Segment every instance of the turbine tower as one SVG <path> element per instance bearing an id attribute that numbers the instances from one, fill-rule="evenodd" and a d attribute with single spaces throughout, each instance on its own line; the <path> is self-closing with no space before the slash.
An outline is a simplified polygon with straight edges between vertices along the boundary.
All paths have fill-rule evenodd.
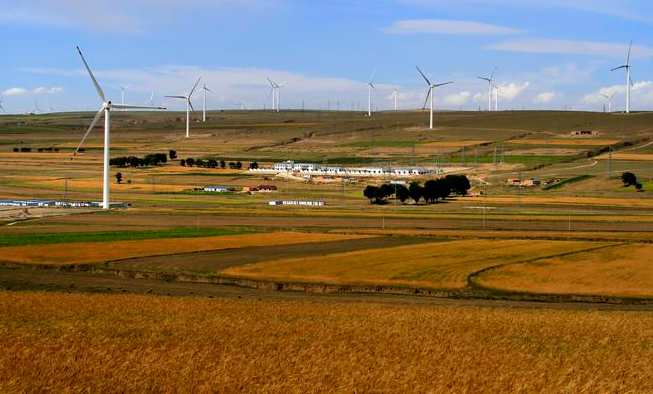
<path id="1" fill-rule="evenodd" d="M 419 68 L 418 66 L 415 66 L 418 71 L 424 79 L 428 85 L 428 90 L 425 102 L 423 108 L 425 109 L 430 96 L 430 129 L 433 129 L 434 101 L 435 89 L 442 86 L 454 83 L 451 81 L 439 84 L 433 84 L 425 75 Z"/>
<path id="2" fill-rule="evenodd" d="M 0 111 L 1 109 L 4 114 L 6 111 L 4 107 L 2 105 L 3 99 L 4 101 L 4 96 L 0 96 Z"/>
<path id="3" fill-rule="evenodd" d="M 154 105 L 153 100 L 154 96 L 154 92 L 151 92 L 151 95 L 147 102 L 147 104 L 148 104 L 153 107 Z"/>
<path id="4" fill-rule="evenodd" d="M 114 104 L 106 99 L 103 91 L 95 78 L 82 53 L 79 47 L 76 48 L 92 81 L 102 103 L 102 106 L 95 116 L 90 126 L 82 138 L 71 159 L 75 156 L 90 133 L 96 125 L 103 114 L 105 118 L 104 143 L 104 150 L 103 155 L 104 159 L 103 168 L 103 197 L 102 206 L 105 210 L 110 208 L 109 192 L 110 188 L 109 177 L 110 132 L 110 114 L 112 109 L 164 109 L 166 108 L 145 107 L 119 104 L 119 105 Z"/>
<path id="5" fill-rule="evenodd" d="M 203 88 L 199 89 L 203 91 L 203 122 L 206 122 L 206 108 L 207 92 L 212 92 L 209 88 L 208 89 L 204 83 Z"/>
<path id="6" fill-rule="evenodd" d="M 121 104 L 124 105 L 125 105 L 125 91 L 132 85 L 124 85 L 126 86 L 119 85 L 119 87 L 121 90 Z"/>
<path id="7" fill-rule="evenodd" d="M 398 109 L 398 92 L 399 92 L 397 88 L 395 87 L 391 96 L 391 98 L 394 98 L 394 110 L 397 111 Z"/>
<path id="8" fill-rule="evenodd" d="M 631 40 L 628 52 L 626 64 L 612 69 L 611 71 L 614 71 L 622 69 L 626 69 L 626 113 L 630 113 L 631 89 L 631 87 L 633 84 L 631 77 L 631 65 L 630 61 L 632 46 L 633 42 Z"/>
<path id="9" fill-rule="evenodd" d="M 498 110 L 499 92 L 499 86 L 493 84 L 494 94 L 494 111 L 497 112 Z"/>
<path id="10" fill-rule="evenodd" d="M 610 96 L 600 93 L 600 95 L 606 99 L 608 103 L 608 113 L 611 113 L 612 111 L 612 101 L 614 97 L 620 90 L 618 90 L 611 95 L 608 95 Z"/>
<path id="11" fill-rule="evenodd" d="M 184 96 L 180 95 L 181 96 L 164 96 L 168 98 L 184 99 L 186 102 L 186 113 L 187 117 L 186 128 L 186 138 L 189 138 L 190 134 L 190 110 L 195 111 L 192 105 L 191 98 L 195 90 L 201 79 L 200 76 L 188 95 Z"/>
<path id="12" fill-rule="evenodd" d="M 372 88 L 375 92 L 377 90 L 373 84 L 373 80 L 376 73 L 376 70 L 374 70 L 367 85 L 368 85 L 368 117 L 371 117 L 372 113 Z"/>
<path id="13" fill-rule="evenodd" d="M 479 77 L 477 78 L 488 82 L 489 89 L 488 98 L 488 111 L 492 111 L 492 102 L 493 84 L 494 76 L 496 72 L 497 69 L 496 66 L 489 78 L 487 77 Z"/>
<path id="14" fill-rule="evenodd" d="M 280 93 L 281 89 L 285 86 L 286 82 L 280 83 L 282 84 L 277 84 L 272 80 L 269 77 L 267 78 L 271 86 L 272 95 L 273 111 L 279 112 L 280 110 L 279 104 L 280 102 Z"/>

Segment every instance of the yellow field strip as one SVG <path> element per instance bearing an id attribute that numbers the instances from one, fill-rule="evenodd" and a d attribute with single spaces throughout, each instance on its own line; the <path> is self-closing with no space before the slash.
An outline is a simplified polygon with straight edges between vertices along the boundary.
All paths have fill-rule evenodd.
<path id="1" fill-rule="evenodd" d="M 489 267 L 533 258 L 550 256 L 573 251 L 580 251 L 595 247 L 598 243 L 562 241 L 480 240 L 462 240 L 340 253 L 324 256 L 295 259 L 286 259 L 229 268 L 221 272 L 228 275 L 257 279 L 318 283 L 343 284 L 380 284 L 437 288 L 461 288 L 466 286 L 468 276 L 474 272 Z"/>
<path id="2" fill-rule="evenodd" d="M 618 140 L 600 139 L 589 139 L 585 140 L 579 139 L 552 139 L 550 140 L 511 140 L 505 141 L 508 143 L 522 145 L 544 145 L 567 146 L 604 146 L 613 145 L 621 141 Z"/>
<path id="3" fill-rule="evenodd" d="M 21 263 L 74 264 L 103 262 L 129 258 L 194 252 L 235 248 L 333 241 L 371 237 L 363 235 L 349 235 L 310 233 L 278 232 L 195 238 L 160 239 L 77 243 L 13 246 L 0 248 L 0 261 Z"/>

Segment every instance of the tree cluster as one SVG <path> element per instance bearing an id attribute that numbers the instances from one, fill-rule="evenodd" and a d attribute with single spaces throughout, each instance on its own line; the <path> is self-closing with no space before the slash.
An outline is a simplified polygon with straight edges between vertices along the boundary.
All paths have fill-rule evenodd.
<path id="1" fill-rule="evenodd" d="M 39 152 L 59 152 L 59 148 L 49 147 L 40 147 L 36 149 Z M 15 147 L 11 150 L 14 152 L 21 152 L 25 153 L 32 152 L 32 148 L 28 147 Z"/>
<path id="2" fill-rule="evenodd" d="M 635 186 L 636 190 L 642 190 L 644 186 L 640 183 L 639 183 L 637 178 L 636 175 L 630 172 L 625 172 L 621 174 L 621 179 L 625 187 L 634 186 Z"/>
<path id="3" fill-rule="evenodd" d="M 163 164 L 167 162 L 167 155 L 163 153 L 158 153 L 156 154 L 149 154 L 141 158 L 134 156 L 128 156 L 113 158 L 110 159 L 109 164 L 112 166 L 123 167 L 127 167 L 127 166 L 136 168 L 141 167 L 154 166 Z"/>
<path id="4" fill-rule="evenodd" d="M 180 160 L 180 165 L 182 166 L 206 168 L 219 168 L 224 169 L 228 167 L 230 169 L 240 169 L 244 166 L 240 161 L 236 162 L 231 162 L 227 163 L 223 160 L 218 161 L 213 159 L 206 160 L 199 158 L 187 158 Z"/>
<path id="5" fill-rule="evenodd" d="M 368 198 L 372 204 L 385 204 L 387 198 L 394 195 L 395 199 L 399 200 L 403 203 L 409 199 L 412 199 L 418 205 L 422 199 L 429 204 L 436 203 L 439 201 L 443 201 L 452 194 L 465 196 L 470 188 L 470 183 L 467 177 L 463 175 L 449 175 L 445 177 L 426 181 L 423 186 L 418 182 L 411 182 L 408 188 L 404 185 L 388 184 L 384 184 L 379 187 L 375 186 L 367 186 L 364 191 L 364 196 Z"/>

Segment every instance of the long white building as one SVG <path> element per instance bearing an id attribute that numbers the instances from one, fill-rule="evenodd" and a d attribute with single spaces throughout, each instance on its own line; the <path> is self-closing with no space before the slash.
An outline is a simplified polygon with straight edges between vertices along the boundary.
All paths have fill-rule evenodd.
<path id="1" fill-rule="evenodd" d="M 266 173 L 298 173 L 308 175 L 343 176 L 366 177 L 409 177 L 432 174 L 437 174 L 441 171 L 428 170 L 420 167 L 406 167 L 394 168 L 372 167 L 353 168 L 343 167 L 323 166 L 313 163 L 296 163 L 292 160 L 288 160 L 280 163 L 276 163 L 272 168 L 264 168 L 250 169 L 251 172 Z"/>

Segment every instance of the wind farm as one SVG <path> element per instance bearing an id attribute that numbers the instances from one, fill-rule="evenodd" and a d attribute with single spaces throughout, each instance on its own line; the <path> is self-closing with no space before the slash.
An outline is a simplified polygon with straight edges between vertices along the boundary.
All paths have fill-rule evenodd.
<path id="1" fill-rule="evenodd" d="M 353 2 L 302 4 L 284 3 L 194 3 L 192 11 L 173 3 L 116 5 L 110 9 L 82 3 L 75 13 L 48 5 L 0 10 L 0 28 L 31 51 L 6 43 L 13 54 L 0 69 L 0 342 L 0 392 L 497 392 L 651 392 L 650 330 L 653 314 L 653 100 L 653 46 L 645 33 L 650 29 L 644 10 L 600 1 L 589 8 L 552 3 L 492 4 L 502 16 L 476 14 L 477 2 L 385 2 L 363 7 Z M 587 27 L 583 34 L 560 22 L 567 18 Z M 77 22 L 86 14 L 104 16 L 92 24 Z"/>

